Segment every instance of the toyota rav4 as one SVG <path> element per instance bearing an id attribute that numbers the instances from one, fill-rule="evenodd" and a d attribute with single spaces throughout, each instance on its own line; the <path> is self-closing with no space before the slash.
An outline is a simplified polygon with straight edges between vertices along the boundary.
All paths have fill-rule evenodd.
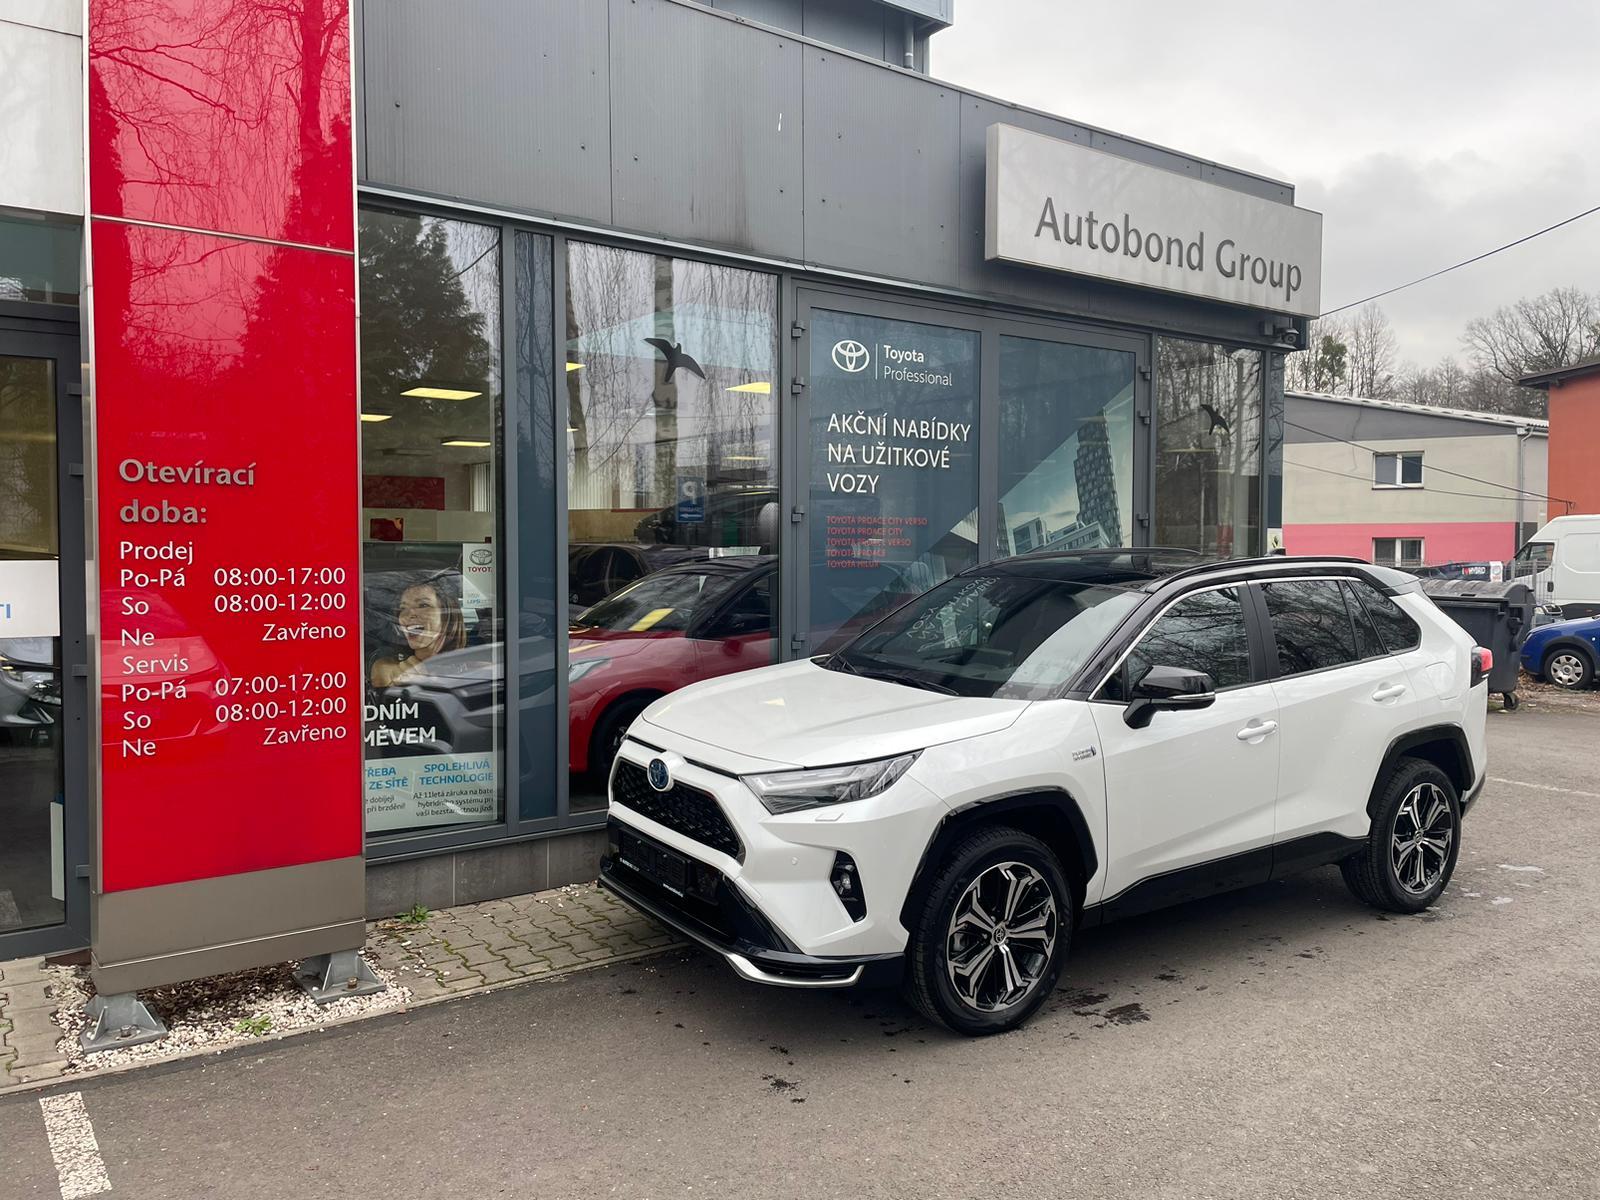
<path id="1" fill-rule="evenodd" d="M 1359 899 L 1392 912 L 1417 912 L 1436 902 L 1458 861 L 1463 815 L 1484 783 L 1488 654 L 1432 605 L 1411 575 L 1349 559 L 1280 557 L 1205 563 L 1156 550 L 1030 555 L 980 566 L 934 587 L 831 654 L 692 685 L 656 701 L 633 723 L 610 776 L 609 843 L 601 881 L 626 901 L 719 953 L 746 979 L 801 988 L 898 983 L 923 1013 L 967 1035 L 1003 1031 L 1028 1019 L 1055 986 L 1077 928 L 1335 862 Z"/>

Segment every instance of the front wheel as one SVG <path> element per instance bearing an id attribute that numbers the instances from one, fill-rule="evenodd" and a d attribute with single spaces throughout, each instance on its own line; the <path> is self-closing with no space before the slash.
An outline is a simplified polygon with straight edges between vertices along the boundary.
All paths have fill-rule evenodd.
<path id="1" fill-rule="evenodd" d="M 1577 690 L 1588 687 L 1594 678 L 1594 664 L 1584 652 L 1570 648 L 1558 648 L 1547 657 L 1542 672 L 1546 680 L 1564 688 Z"/>
<path id="2" fill-rule="evenodd" d="M 1340 864 L 1347 885 L 1358 898 L 1376 907 L 1399 913 L 1419 913 L 1438 900 L 1453 873 L 1460 850 L 1461 812 L 1455 787 L 1441 769 L 1421 759 L 1401 758 L 1388 769 L 1380 786 L 1367 846 Z"/>
<path id="3" fill-rule="evenodd" d="M 649 698 L 634 698 L 621 701 L 605 712 L 594 728 L 589 751 L 589 774 L 592 785 L 604 795 L 607 789 L 612 766 L 625 740 L 629 727 L 651 702 Z"/>
<path id="4" fill-rule="evenodd" d="M 1018 1027 L 1034 1013 L 1053 990 L 1065 961 L 1074 923 L 1074 899 L 1055 853 L 1039 839 L 1009 827 L 991 827 L 972 834 L 951 850 L 930 887 L 908 949 L 907 997 L 925 1016 L 965 1035 L 987 1035 Z"/>

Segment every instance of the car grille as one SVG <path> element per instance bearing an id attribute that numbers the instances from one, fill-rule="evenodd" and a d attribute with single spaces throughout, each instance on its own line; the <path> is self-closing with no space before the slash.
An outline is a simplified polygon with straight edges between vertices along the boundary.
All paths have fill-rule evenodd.
<path id="1" fill-rule="evenodd" d="M 644 767 L 619 757 L 612 780 L 614 797 L 618 802 L 648 818 L 713 849 L 742 861 L 744 853 L 742 845 L 733 828 L 714 797 L 704 791 L 675 782 L 666 792 L 660 792 L 650 787 Z"/>

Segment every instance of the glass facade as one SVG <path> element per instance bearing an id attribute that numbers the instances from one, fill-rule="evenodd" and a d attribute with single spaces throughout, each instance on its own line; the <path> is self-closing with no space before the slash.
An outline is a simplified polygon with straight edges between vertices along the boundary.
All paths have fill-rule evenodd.
<path id="1" fill-rule="evenodd" d="M 0 933 L 60 923 L 65 913 L 59 853 L 63 814 L 62 652 L 58 572 L 60 541 L 55 360 L 0 353 Z"/>
<path id="2" fill-rule="evenodd" d="M 1157 343 L 1155 484 L 1156 490 L 1154 544 L 1190 548 L 1207 554 L 1244 555 L 1262 553 L 1262 525 L 1264 357 L 1261 351 L 1231 348 L 1216 344 L 1159 337 Z"/>
<path id="3" fill-rule="evenodd" d="M 1212 343 L 1016 320 L 961 308 L 805 290 L 777 274 L 489 221 L 367 206 L 360 217 L 367 818 L 374 856 L 419 853 L 599 823 L 614 752 L 630 722 L 654 699 L 695 681 L 832 649 L 981 559 L 1041 551 L 1168 543 L 1216 553 L 1259 552 L 1272 447 L 1262 448 L 1266 356 Z"/>
<path id="4" fill-rule="evenodd" d="M 650 701 L 687 683 L 775 661 L 774 578 L 778 516 L 775 440 L 778 282 L 774 275 L 572 240 L 566 251 L 565 414 L 568 528 L 568 702 L 569 792 L 572 810 L 603 809 L 610 766 L 629 724 Z"/>
<path id="5" fill-rule="evenodd" d="M 1000 339 L 999 484 L 998 554 L 1019 554 L 1046 548 L 1068 550 L 1129 545 L 1132 537 L 1136 356 L 1131 352 L 1002 335 Z"/>
<path id="6" fill-rule="evenodd" d="M 366 697 L 364 718 L 367 829 L 370 836 L 497 821 L 503 814 L 504 682 L 504 604 L 498 560 L 501 543 L 501 232 L 498 227 L 410 214 L 365 210 L 360 221 L 362 508 Z"/>

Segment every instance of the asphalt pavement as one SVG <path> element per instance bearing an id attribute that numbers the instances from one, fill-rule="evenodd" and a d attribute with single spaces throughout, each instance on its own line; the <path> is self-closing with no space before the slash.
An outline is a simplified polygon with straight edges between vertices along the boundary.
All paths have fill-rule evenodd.
<path id="1" fill-rule="evenodd" d="M 1381 915 L 1356 903 L 1331 869 L 1081 934 L 1057 995 L 1027 1028 L 995 1039 L 963 1040 L 926 1026 L 891 994 L 796 993 L 742 984 L 705 955 L 681 952 L 498 992 L 298 1039 L 0 1100 L 0 1198 L 63 1196 L 39 1098 L 81 1093 L 86 1117 L 113 1197 L 155 1198 L 377 1195 L 388 1197 L 1189 1197 L 1598 1197 L 1600 1182 L 1600 714 L 1530 707 L 1490 717 L 1491 783 L 1468 821 L 1458 872 L 1437 910 L 1411 919 Z"/>

